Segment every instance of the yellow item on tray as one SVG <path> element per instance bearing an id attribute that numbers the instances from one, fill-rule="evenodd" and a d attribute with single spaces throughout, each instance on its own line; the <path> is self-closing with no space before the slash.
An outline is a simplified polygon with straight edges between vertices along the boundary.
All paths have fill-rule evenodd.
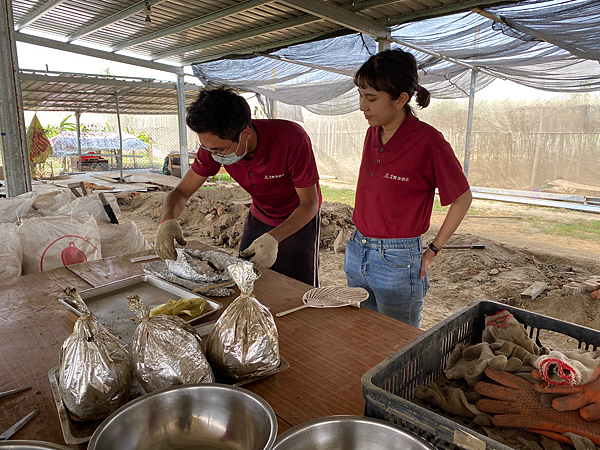
<path id="1" fill-rule="evenodd" d="M 192 298 L 188 299 L 182 298 L 177 301 L 171 299 L 160 305 L 153 307 L 150 312 L 150 316 L 163 315 L 175 315 L 186 314 L 192 317 L 197 317 L 203 312 L 205 305 L 205 299 L 201 298 Z"/>

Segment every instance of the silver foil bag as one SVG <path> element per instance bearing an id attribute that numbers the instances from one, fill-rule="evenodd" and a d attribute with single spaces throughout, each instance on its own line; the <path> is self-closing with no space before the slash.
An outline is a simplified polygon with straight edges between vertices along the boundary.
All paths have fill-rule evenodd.
<path id="1" fill-rule="evenodd" d="M 213 373 L 203 351 L 201 338 L 197 331 L 184 320 L 177 316 L 160 315 L 149 317 L 148 311 L 138 295 L 132 295 L 127 298 L 129 307 L 138 317 L 142 319 L 135 332 L 131 344 L 131 350 L 135 374 L 142 387 L 148 393 L 171 386 L 188 384 L 213 383 L 214 379 Z"/>
<path id="2" fill-rule="evenodd" d="M 132 382 L 132 367 L 130 355 L 122 343 L 94 318 L 84 302 L 74 288 L 67 288 L 64 292 L 66 296 L 65 300 L 80 311 L 81 316 L 75 324 L 73 333 L 64 342 L 60 351 L 59 389 L 61 397 L 73 420 L 84 421 L 104 419 L 129 400 Z"/>
<path id="3" fill-rule="evenodd" d="M 269 310 L 251 295 L 253 290 L 254 282 L 260 275 L 255 269 L 253 264 L 248 262 L 242 262 L 228 266 L 228 271 L 240 289 L 241 294 L 223 313 L 211 331 L 207 339 L 207 355 L 215 371 L 222 375 L 238 380 L 268 375 L 277 370 L 280 364 L 278 333 L 273 317 Z"/>

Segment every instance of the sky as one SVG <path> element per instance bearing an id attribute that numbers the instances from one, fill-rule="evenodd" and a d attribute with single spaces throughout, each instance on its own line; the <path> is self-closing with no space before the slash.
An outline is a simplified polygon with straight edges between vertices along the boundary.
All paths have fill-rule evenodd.
<path id="1" fill-rule="evenodd" d="M 73 73 L 82 73 L 98 75 L 108 68 L 111 74 L 115 75 L 148 78 L 153 78 L 159 81 L 175 81 L 176 75 L 168 72 L 164 72 L 92 57 L 80 55 L 25 43 L 17 42 L 17 56 L 20 69 L 47 71 L 61 71 Z M 512 82 L 498 79 L 485 88 L 475 94 L 477 99 L 490 100 L 505 98 L 515 98 L 531 100 L 551 98 L 562 94 L 548 92 L 525 87 Z M 40 120 L 45 116 L 45 123 L 58 124 L 65 117 L 65 113 L 39 113 Z M 199 84 L 198 80 L 193 77 L 186 77 L 186 82 Z M 26 121 L 28 124 L 33 114 L 33 112 L 26 112 Z M 191 67 L 187 67 L 185 73 L 192 73 Z"/>

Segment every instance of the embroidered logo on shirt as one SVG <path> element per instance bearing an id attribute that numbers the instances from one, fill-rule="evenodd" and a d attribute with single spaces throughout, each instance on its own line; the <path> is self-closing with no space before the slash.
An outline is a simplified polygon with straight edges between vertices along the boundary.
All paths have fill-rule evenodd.
<path id="1" fill-rule="evenodd" d="M 384 177 L 385 178 L 393 180 L 401 181 L 405 182 L 409 182 L 409 178 L 407 177 L 402 177 L 386 173 Z"/>
<path id="2" fill-rule="evenodd" d="M 278 175 L 265 175 L 264 179 L 273 179 L 280 178 L 285 176 L 285 174 L 280 174 Z"/>

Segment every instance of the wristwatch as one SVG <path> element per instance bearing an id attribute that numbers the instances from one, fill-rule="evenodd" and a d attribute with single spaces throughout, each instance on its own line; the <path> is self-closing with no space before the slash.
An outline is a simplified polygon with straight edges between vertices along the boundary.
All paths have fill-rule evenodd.
<path id="1" fill-rule="evenodd" d="M 442 249 L 437 247 L 432 241 L 430 244 L 429 242 L 428 248 L 432 250 L 435 253 L 436 257 L 438 253 L 442 251 Z"/>

